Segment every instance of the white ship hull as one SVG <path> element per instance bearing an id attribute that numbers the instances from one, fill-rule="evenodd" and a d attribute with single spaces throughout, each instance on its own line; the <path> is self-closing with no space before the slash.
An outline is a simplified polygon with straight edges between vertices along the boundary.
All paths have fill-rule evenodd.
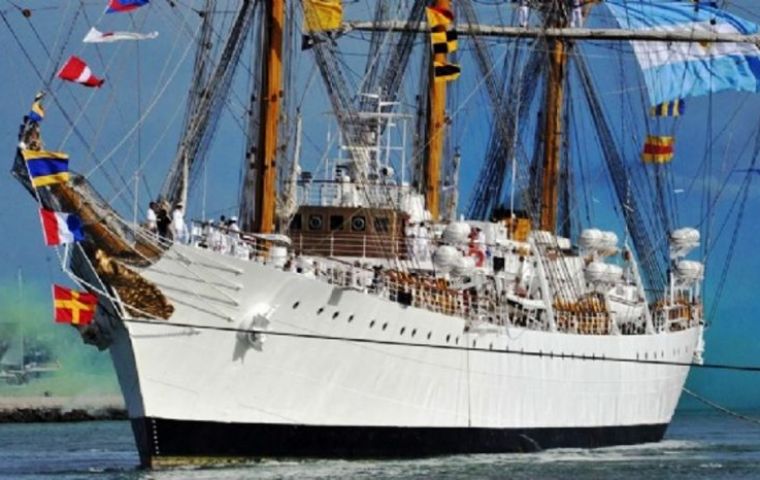
<path id="1" fill-rule="evenodd" d="M 577 357 L 690 362 L 702 336 L 699 328 L 648 335 L 581 335 L 537 331 L 512 327 L 466 328 L 462 319 L 402 305 L 354 290 L 338 288 L 305 276 L 188 247 L 175 246 L 159 262 L 140 273 L 164 291 L 176 310 L 166 324 L 131 322 L 113 326 L 111 352 L 133 425 L 142 461 L 147 466 L 212 457 L 422 455 L 473 452 L 523 451 L 554 447 L 589 447 L 660 440 L 670 422 L 689 367 L 613 361 L 586 360 Z M 233 331 L 237 328 L 264 328 L 276 333 L 250 340 Z M 221 327 L 217 329 L 180 327 L 175 324 Z M 335 338 L 374 340 L 387 343 L 340 340 Z"/>

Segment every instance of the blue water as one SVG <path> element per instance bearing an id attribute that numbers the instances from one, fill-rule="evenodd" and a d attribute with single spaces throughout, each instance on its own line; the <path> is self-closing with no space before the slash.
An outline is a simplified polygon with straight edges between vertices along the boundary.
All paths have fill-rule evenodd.
<path id="1" fill-rule="evenodd" d="M 591 450 L 566 449 L 532 454 L 473 455 L 398 461 L 263 461 L 235 467 L 179 470 L 155 472 L 139 470 L 130 427 L 127 422 L 100 422 L 69 424 L 0 424 L 0 479 L 50 479 L 63 480 L 86 479 L 200 480 L 205 479 L 326 479 L 338 477 L 356 479 L 502 479 L 618 479 L 760 479 L 760 426 L 722 415 L 689 413 L 677 415 L 662 443 Z"/>

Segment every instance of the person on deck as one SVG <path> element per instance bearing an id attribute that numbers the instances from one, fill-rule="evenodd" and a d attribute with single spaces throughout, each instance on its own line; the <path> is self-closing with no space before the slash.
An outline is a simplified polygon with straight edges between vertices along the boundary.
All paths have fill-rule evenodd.
<path id="1" fill-rule="evenodd" d="M 583 4 L 582 0 L 570 0 L 571 4 L 571 13 L 570 28 L 579 28 L 583 26 L 583 15 L 582 8 Z"/>
<path id="2" fill-rule="evenodd" d="M 518 22 L 520 27 L 525 28 L 528 26 L 530 11 L 528 3 L 528 0 L 517 0 L 518 6 Z"/>
<path id="3" fill-rule="evenodd" d="M 415 246 L 415 254 L 418 261 L 430 261 L 430 236 L 431 234 L 424 222 L 421 222 L 417 228 Z"/>
<path id="4" fill-rule="evenodd" d="M 152 200 L 149 204 L 149 207 L 146 214 L 146 227 L 151 233 L 156 234 L 158 230 L 157 222 L 158 216 L 157 218 L 158 204 Z"/>
<path id="5" fill-rule="evenodd" d="M 158 235 L 163 239 L 168 241 L 171 237 L 170 232 L 170 228 L 171 220 L 169 217 L 166 207 L 161 205 L 157 205 L 158 210 L 157 213 L 157 229 Z"/>
<path id="6" fill-rule="evenodd" d="M 172 213 L 171 226 L 174 240 L 180 243 L 187 243 L 188 237 L 188 232 L 184 217 L 183 203 L 178 203 Z"/>
<path id="7" fill-rule="evenodd" d="M 416 240 L 417 232 L 417 227 L 414 222 L 410 222 L 405 229 L 405 235 L 407 251 L 407 254 L 412 261 L 416 261 L 418 257 L 417 256 L 417 250 L 416 252 L 417 244 Z"/>

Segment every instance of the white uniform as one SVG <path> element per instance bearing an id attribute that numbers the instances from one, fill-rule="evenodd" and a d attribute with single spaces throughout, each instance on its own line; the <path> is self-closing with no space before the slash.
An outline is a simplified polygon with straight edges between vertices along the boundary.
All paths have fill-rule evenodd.
<path id="1" fill-rule="evenodd" d="M 415 245 L 416 254 L 416 258 L 420 261 L 426 261 L 430 260 L 430 234 L 428 230 L 424 225 L 420 225 L 417 230 L 417 235 Z"/>
<path id="2" fill-rule="evenodd" d="M 146 225 L 148 229 L 152 232 L 157 232 L 157 217 L 156 213 L 152 208 L 148 208 L 146 215 Z"/>
<path id="3" fill-rule="evenodd" d="M 529 8 L 527 0 L 520 0 L 518 10 L 518 20 L 520 27 L 524 28 L 528 26 L 529 18 Z"/>
<path id="4" fill-rule="evenodd" d="M 581 0 L 572 0 L 572 8 L 570 26 L 573 28 L 577 28 L 582 27 L 583 23 L 583 17 L 581 5 Z"/>
<path id="5" fill-rule="evenodd" d="M 184 213 L 182 208 L 179 207 L 174 209 L 172 213 L 172 221 L 171 226 L 175 241 L 182 243 L 187 243 L 187 239 L 188 235 L 187 227 L 184 220 Z"/>

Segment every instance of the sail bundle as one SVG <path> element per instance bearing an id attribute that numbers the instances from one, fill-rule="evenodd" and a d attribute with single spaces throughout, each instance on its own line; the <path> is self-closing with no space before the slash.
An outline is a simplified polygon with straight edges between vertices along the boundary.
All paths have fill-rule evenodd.
<path id="1" fill-rule="evenodd" d="M 751 92 L 760 92 L 760 50 L 756 45 L 749 43 L 717 42 L 667 42 L 632 40 L 631 46 L 643 73 L 649 96 L 650 105 L 659 105 L 680 99 L 729 90 Z M 605 4 L 621 27 L 645 31 L 752 35 L 760 31 L 757 25 L 720 9 L 712 2 L 699 3 L 669 0 L 658 1 L 608 0 Z"/>

